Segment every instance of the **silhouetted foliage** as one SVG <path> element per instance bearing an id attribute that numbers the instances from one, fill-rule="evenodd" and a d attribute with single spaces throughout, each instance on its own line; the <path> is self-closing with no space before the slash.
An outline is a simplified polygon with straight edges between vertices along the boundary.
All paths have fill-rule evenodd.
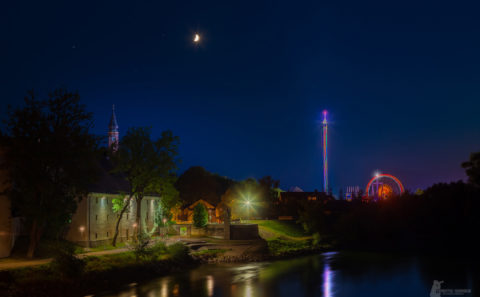
<path id="1" fill-rule="evenodd" d="M 480 226 L 480 219 L 478 215 L 480 191 L 474 186 L 461 182 L 447 184 L 443 183 L 433 185 L 421 194 L 413 194 L 407 193 L 398 197 L 392 197 L 377 203 L 369 203 L 338 201 L 330 202 L 323 206 L 305 208 L 301 214 L 301 222 L 312 232 L 319 232 L 323 239 L 334 241 L 341 247 L 377 250 L 421 250 L 430 252 L 450 250 L 474 251 L 480 247 L 474 235 Z"/>
<path id="2" fill-rule="evenodd" d="M 470 160 L 462 164 L 462 167 L 466 169 L 466 173 L 469 178 L 469 182 L 474 185 L 478 187 L 480 187 L 480 152 L 475 152 L 477 153 L 472 153 L 470 156 Z"/>
<path id="3" fill-rule="evenodd" d="M 222 196 L 225 192 L 234 182 L 230 179 L 209 172 L 202 167 L 198 166 L 188 168 L 182 175 L 181 174 L 175 184 L 176 189 L 178 190 L 180 199 L 187 204 L 193 203 L 200 199 L 207 201 L 213 205 L 217 205 L 220 201 Z"/>
<path id="4" fill-rule="evenodd" d="M 30 229 L 28 256 L 32 258 L 39 241 L 45 233 L 57 238 L 61 237 L 72 216 L 76 209 L 78 201 L 88 193 L 88 186 L 96 179 L 96 151 L 98 139 L 89 132 L 93 125 L 91 113 L 85 111 L 85 107 L 80 102 L 80 97 L 78 93 L 73 93 L 63 89 L 57 89 L 48 95 L 47 99 L 38 100 L 32 90 L 25 99 L 23 107 L 17 108 L 9 107 L 8 118 L 5 122 L 6 128 L 3 143 L 6 149 L 5 165 L 10 177 L 11 185 L 9 192 L 13 207 L 20 215 L 26 218 Z"/>
<path id="5" fill-rule="evenodd" d="M 79 259 L 75 253 L 75 246 L 73 243 L 66 241 L 58 241 L 53 248 L 54 254 L 53 260 L 51 264 L 54 272 L 58 273 L 61 278 L 72 279 L 80 276 L 83 272 L 85 266 L 85 262 L 83 259 Z"/>

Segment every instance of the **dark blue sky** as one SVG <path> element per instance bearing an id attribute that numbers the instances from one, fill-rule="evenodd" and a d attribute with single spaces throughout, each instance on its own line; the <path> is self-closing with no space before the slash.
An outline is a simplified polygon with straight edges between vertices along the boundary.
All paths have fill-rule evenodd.
<path id="1" fill-rule="evenodd" d="M 364 187 L 375 170 L 396 175 L 409 190 L 427 186 L 435 182 L 457 180 L 465 177 L 460 165 L 472 152 L 480 150 L 480 7 L 472 2 L 392 2 L 288 1 L 193 1 L 99 1 L 88 3 L 84 1 L 11 1 L 3 4 L 0 14 L 0 82 L 1 113 L 5 114 L 6 103 L 17 104 L 31 87 L 41 93 L 60 86 L 79 91 L 88 110 L 95 112 L 95 133 L 106 134 L 112 104 L 117 105 L 117 117 L 122 133 L 130 126 L 152 126 L 156 136 L 164 129 L 170 129 L 181 138 L 181 171 L 193 165 L 201 165 L 211 171 L 237 179 L 270 175 L 280 180 L 283 189 L 296 185 L 307 190 L 322 189 L 322 172 L 320 115 L 323 109 L 328 109 L 331 116 L 329 142 L 331 183 L 334 188 L 355 185 Z M 202 35 L 201 44 L 196 48 L 191 41 L 196 31 Z"/>

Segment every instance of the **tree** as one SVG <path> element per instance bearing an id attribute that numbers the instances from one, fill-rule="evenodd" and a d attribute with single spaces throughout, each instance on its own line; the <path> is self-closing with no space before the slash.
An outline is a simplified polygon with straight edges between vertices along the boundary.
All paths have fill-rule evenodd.
<path id="1" fill-rule="evenodd" d="M 269 217 L 276 217 L 278 214 L 278 204 L 279 194 L 281 190 L 279 188 L 280 183 L 279 180 L 275 180 L 270 176 L 266 176 L 258 179 L 258 185 L 259 189 L 258 194 L 259 201 L 263 201 L 263 205 L 265 210 L 265 215 Z"/>
<path id="2" fill-rule="evenodd" d="M 234 184 L 222 195 L 221 201 L 222 211 L 228 210 L 232 219 L 246 218 L 250 219 L 252 214 L 257 214 L 259 210 L 264 204 L 261 200 L 261 193 L 259 185 L 254 178 L 250 178 Z"/>
<path id="3" fill-rule="evenodd" d="M 462 168 L 466 169 L 466 173 L 469 178 L 469 182 L 474 185 L 478 187 L 480 187 L 480 152 L 475 152 L 477 153 L 472 153 L 470 156 L 470 160 L 466 162 L 462 163 Z"/>
<path id="4" fill-rule="evenodd" d="M 178 143 L 178 137 L 174 136 L 171 131 L 163 131 L 161 137 L 156 140 L 151 139 L 151 128 L 139 127 L 141 128 L 129 128 L 126 134 L 121 140 L 119 146 L 118 151 L 112 154 L 115 166 L 114 173 L 121 173 L 129 184 L 129 199 L 135 198 L 136 204 L 136 230 L 134 235 L 137 239 L 142 230 L 141 213 L 141 203 L 145 195 L 149 193 L 157 193 L 162 195 L 162 190 L 164 191 L 168 184 L 172 182 L 177 167 Z M 118 234 L 118 227 L 114 232 Z"/>
<path id="5" fill-rule="evenodd" d="M 175 183 L 175 187 L 179 191 L 180 199 L 187 203 L 193 203 L 200 199 L 202 199 L 216 206 L 221 201 L 221 197 L 233 182 L 232 180 L 209 172 L 202 167 L 198 166 L 193 166 L 186 170 L 178 179 Z"/>
<path id="6" fill-rule="evenodd" d="M 114 213 L 118 214 L 116 221 L 114 235 L 112 239 L 112 246 L 116 247 L 116 243 L 118 235 L 119 226 L 122 218 L 125 212 L 127 212 L 132 198 L 132 195 L 127 196 L 129 197 L 123 198 L 115 198 L 112 200 L 113 204 L 112 206 L 113 210 Z"/>
<path id="7" fill-rule="evenodd" d="M 64 230 L 76 209 L 78 201 L 84 196 L 88 194 L 88 187 L 95 179 L 97 170 L 96 153 L 98 138 L 91 134 L 90 130 L 93 125 L 91 113 L 85 111 L 85 107 L 80 104 L 80 97 L 78 93 L 73 93 L 63 89 L 57 89 L 48 95 L 47 99 L 38 100 L 32 90 L 24 100 L 24 107 L 18 108 L 9 107 L 8 118 L 5 122 L 6 126 L 5 136 L 3 140 L 6 148 L 6 161 L 5 166 L 9 173 L 11 187 L 8 192 L 11 199 L 13 208 L 18 211 L 20 215 L 26 218 L 30 231 L 27 257 L 33 257 L 37 246 L 40 240 L 46 233 L 58 239 Z"/>
<path id="8" fill-rule="evenodd" d="M 173 185 L 173 179 L 163 185 L 162 190 L 161 189 L 162 194 L 161 198 L 157 205 L 155 215 L 154 222 L 155 226 L 160 226 L 165 227 L 172 221 L 173 217 L 173 211 L 181 205 L 180 201 L 178 197 L 178 192 Z"/>
<path id="9" fill-rule="evenodd" d="M 193 214 L 193 225 L 198 228 L 201 228 L 206 226 L 208 222 L 208 213 L 206 208 L 203 203 L 199 203 L 194 207 Z"/>

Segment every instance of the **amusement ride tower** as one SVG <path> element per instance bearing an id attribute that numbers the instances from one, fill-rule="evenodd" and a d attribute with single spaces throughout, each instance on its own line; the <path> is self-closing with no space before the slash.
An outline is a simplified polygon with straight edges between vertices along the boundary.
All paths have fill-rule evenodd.
<path id="1" fill-rule="evenodd" d="M 328 131 L 327 112 L 325 109 L 323 112 L 323 119 L 322 123 L 323 129 L 323 173 L 324 177 L 323 184 L 323 189 L 325 193 L 328 193 L 329 188 L 328 187 L 328 162 L 327 149 Z"/>

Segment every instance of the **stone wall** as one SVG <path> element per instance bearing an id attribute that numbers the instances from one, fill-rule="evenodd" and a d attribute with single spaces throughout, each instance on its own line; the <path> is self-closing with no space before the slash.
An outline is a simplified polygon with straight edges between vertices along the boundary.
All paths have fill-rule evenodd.
<path id="1" fill-rule="evenodd" d="M 234 224 L 230 225 L 230 239 L 233 240 L 249 240 L 260 239 L 259 233 L 258 230 L 258 225 L 256 224 Z"/>
<path id="2" fill-rule="evenodd" d="M 178 224 L 171 227 L 175 230 L 177 235 L 180 235 L 180 228 L 184 228 L 186 234 L 183 236 L 205 236 L 219 238 L 224 238 L 225 234 L 225 224 L 209 224 L 204 228 L 198 228 L 194 227 L 190 224 Z M 254 224 L 231 224 L 229 230 L 230 228 L 230 240 L 253 240 L 260 239 L 258 229 L 258 225 Z"/>

